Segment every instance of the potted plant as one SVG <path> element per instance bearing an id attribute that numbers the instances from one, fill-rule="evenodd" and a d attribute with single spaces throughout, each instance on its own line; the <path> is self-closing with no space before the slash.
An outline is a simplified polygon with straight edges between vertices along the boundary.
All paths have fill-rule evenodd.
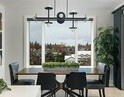
<path id="1" fill-rule="evenodd" d="M 75 62 L 46 62 L 42 64 L 42 66 L 44 69 L 45 70 L 63 70 L 61 69 L 66 70 L 64 69 L 69 70 L 78 70 L 79 66 L 79 64 Z"/>
<path id="2" fill-rule="evenodd" d="M 7 85 L 5 81 L 2 79 L 0 79 L 0 95 L 4 89 L 11 90 Z"/>
<path id="3" fill-rule="evenodd" d="M 116 36 L 114 36 L 113 31 L 114 33 L 114 28 L 110 26 L 106 26 L 108 27 L 100 27 L 98 30 L 99 34 L 95 39 L 95 44 L 96 58 L 97 62 L 99 62 L 103 63 L 107 65 L 107 72 L 108 70 L 107 79 L 106 86 L 109 86 L 109 81 L 110 69 L 110 65 L 111 65 L 113 64 L 114 66 L 114 59 L 113 57 L 116 52 L 117 54 L 117 48 L 118 40 Z"/>

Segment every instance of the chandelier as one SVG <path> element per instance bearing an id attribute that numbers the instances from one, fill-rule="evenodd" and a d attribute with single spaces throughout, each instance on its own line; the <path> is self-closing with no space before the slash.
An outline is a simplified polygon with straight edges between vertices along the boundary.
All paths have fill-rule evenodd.
<path id="1" fill-rule="evenodd" d="M 73 10 L 73 11 L 69 13 L 72 17 L 68 17 L 68 0 L 66 0 L 66 16 L 64 12 L 58 12 L 56 16 L 56 0 L 54 0 L 54 13 L 54 17 L 51 17 L 50 15 L 50 11 L 53 10 L 53 7 L 49 6 L 48 6 L 43 9 L 47 10 L 48 14 L 48 16 L 46 17 L 39 17 L 36 15 L 32 18 L 27 18 L 28 21 L 47 21 L 45 23 L 49 25 L 50 24 L 52 24 L 52 21 L 56 21 L 60 24 L 62 24 L 66 21 L 72 21 L 72 26 L 68 28 L 73 29 L 77 29 L 77 27 L 75 27 L 75 21 L 93 21 L 93 18 L 89 18 L 89 20 L 86 16 L 86 15 L 83 17 L 76 17 L 74 16 L 78 13 L 76 12 Z"/>

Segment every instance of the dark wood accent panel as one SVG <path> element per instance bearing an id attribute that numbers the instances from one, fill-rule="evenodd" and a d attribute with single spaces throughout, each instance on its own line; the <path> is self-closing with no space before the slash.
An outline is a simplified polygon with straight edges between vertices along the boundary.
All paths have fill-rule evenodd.
<path id="1" fill-rule="evenodd" d="M 114 81 L 114 85 L 118 88 L 121 89 L 121 66 L 122 68 L 121 64 L 122 66 L 121 61 L 122 57 L 121 59 L 121 54 L 123 54 L 124 52 L 121 52 L 121 34 L 124 32 L 121 32 L 121 20 L 122 22 L 121 18 L 123 14 L 124 6 L 124 5 L 120 7 L 116 10 L 112 12 L 114 16 L 114 29 L 115 27 L 114 35 L 119 39 L 118 44 L 118 54 L 115 54 L 114 58 L 115 62 L 114 69 L 114 79 L 113 77 Z"/>

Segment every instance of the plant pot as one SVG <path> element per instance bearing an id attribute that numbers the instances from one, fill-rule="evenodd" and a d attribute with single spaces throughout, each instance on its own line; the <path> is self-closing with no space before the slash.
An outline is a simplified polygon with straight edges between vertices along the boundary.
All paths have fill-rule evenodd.
<path id="1" fill-rule="evenodd" d="M 44 70 L 47 71 L 57 71 L 62 70 L 60 71 L 64 70 L 67 71 L 65 70 L 70 71 L 78 71 L 78 68 L 80 67 L 56 67 L 52 68 L 48 67 L 44 67 Z"/>

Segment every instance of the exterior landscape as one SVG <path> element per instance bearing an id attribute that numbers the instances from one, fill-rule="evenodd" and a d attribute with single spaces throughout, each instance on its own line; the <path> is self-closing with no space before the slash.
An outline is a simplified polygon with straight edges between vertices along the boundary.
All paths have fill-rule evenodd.
<path id="1" fill-rule="evenodd" d="M 68 61 L 66 62 L 71 62 L 75 61 L 75 46 L 65 46 L 67 45 L 60 43 L 62 44 L 53 44 L 49 43 L 51 44 L 46 44 L 45 47 L 45 62 L 63 62 Z M 78 63 L 82 66 L 90 66 L 91 64 L 91 44 L 86 43 L 88 44 L 84 45 L 79 44 L 78 47 Z M 41 52 L 42 48 L 41 48 L 42 46 L 38 43 L 36 42 L 32 43 L 34 42 L 30 42 L 30 64 L 33 65 L 41 65 L 42 61 L 42 57 L 41 59 L 42 56 Z"/>
<path id="2" fill-rule="evenodd" d="M 30 64 L 33 65 L 41 65 L 42 61 L 41 59 L 42 55 L 41 51 L 42 49 L 41 45 L 37 42 L 32 43 L 34 42 L 30 42 Z"/>

